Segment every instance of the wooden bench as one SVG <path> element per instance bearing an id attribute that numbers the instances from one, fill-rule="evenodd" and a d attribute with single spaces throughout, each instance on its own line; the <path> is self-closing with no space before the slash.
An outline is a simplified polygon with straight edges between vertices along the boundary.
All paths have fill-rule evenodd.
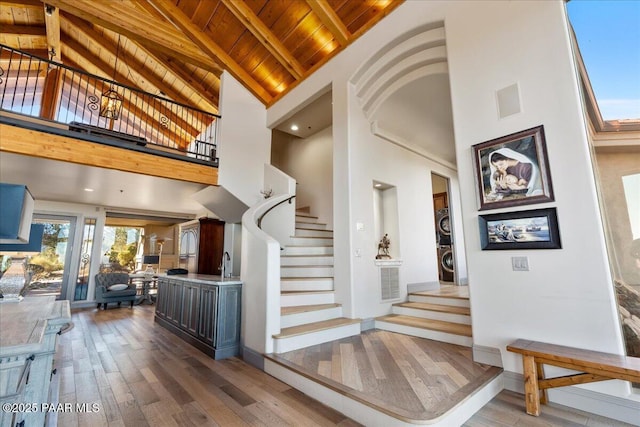
<path id="1" fill-rule="evenodd" d="M 617 379 L 640 383 L 640 358 L 636 358 L 539 342 L 520 339 L 507 346 L 507 350 L 513 352 L 521 354 L 523 358 L 523 366 L 526 412 L 531 415 L 538 416 L 540 412 L 540 403 L 547 404 L 547 389 L 552 388 L 613 379 Z M 582 373 L 553 378 L 545 378 L 543 366 L 546 364 L 582 372 Z"/>

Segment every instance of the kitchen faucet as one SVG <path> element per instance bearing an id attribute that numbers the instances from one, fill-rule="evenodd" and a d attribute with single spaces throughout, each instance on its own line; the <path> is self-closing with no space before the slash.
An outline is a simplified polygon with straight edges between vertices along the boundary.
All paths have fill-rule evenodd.
<path id="1" fill-rule="evenodd" d="M 221 274 L 222 278 L 223 278 L 227 277 L 226 273 L 227 266 L 227 262 L 230 261 L 230 257 L 229 252 L 225 251 L 222 258 L 221 267 Z M 228 277 L 231 277 L 231 272 L 230 274 L 229 272 Z"/>

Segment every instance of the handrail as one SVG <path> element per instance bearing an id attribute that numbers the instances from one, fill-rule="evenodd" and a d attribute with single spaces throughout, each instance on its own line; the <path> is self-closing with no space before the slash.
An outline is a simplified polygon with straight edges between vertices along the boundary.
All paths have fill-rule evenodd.
<path id="1" fill-rule="evenodd" d="M 290 205 L 292 203 L 292 199 L 296 197 L 296 195 L 294 195 L 282 201 L 281 201 L 267 209 L 262 215 L 258 218 L 257 223 L 258 228 L 262 229 L 261 225 L 263 219 L 266 215 L 268 213 L 276 207 L 288 201 Z"/>
<path id="2" fill-rule="evenodd" d="M 0 110 L 67 125 L 68 129 L 79 135 L 103 139 L 130 142 L 151 149 L 154 153 L 180 156 L 199 159 L 217 167 L 216 144 L 217 126 L 221 116 L 126 85 L 61 64 L 0 44 L 0 51 L 3 61 L 0 65 Z M 59 88 L 55 96 L 45 99 L 47 81 L 59 81 Z"/>

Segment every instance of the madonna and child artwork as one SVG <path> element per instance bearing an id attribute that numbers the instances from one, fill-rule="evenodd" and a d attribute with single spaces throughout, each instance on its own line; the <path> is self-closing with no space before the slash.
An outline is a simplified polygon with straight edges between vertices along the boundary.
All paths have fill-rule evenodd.
<path id="1" fill-rule="evenodd" d="M 474 145 L 474 158 L 480 198 L 480 210 L 547 202 L 554 200 L 549 170 L 543 125 L 537 127 Z"/>

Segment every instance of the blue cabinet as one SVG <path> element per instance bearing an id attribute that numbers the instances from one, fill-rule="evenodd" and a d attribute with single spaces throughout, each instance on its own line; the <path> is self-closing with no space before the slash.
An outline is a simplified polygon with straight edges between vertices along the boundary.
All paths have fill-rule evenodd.
<path id="1" fill-rule="evenodd" d="M 0 183 L 0 244 L 27 243 L 29 240 L 34 204 L 34 200 L 31 194 L 25 185 Z"/>
<path id="2" fill-rule="evenodd" d="M 213 281 L 210 276 L 196 274 L 183 277 L 172 276 L 158 278 L 158 289 L 155 312 L 155 321 L 162 326 L 171 331 L 199 349 L 217 359 L 235 356 L 239 354 L 241 311 L 241 282 L 231 281 Z"/>

